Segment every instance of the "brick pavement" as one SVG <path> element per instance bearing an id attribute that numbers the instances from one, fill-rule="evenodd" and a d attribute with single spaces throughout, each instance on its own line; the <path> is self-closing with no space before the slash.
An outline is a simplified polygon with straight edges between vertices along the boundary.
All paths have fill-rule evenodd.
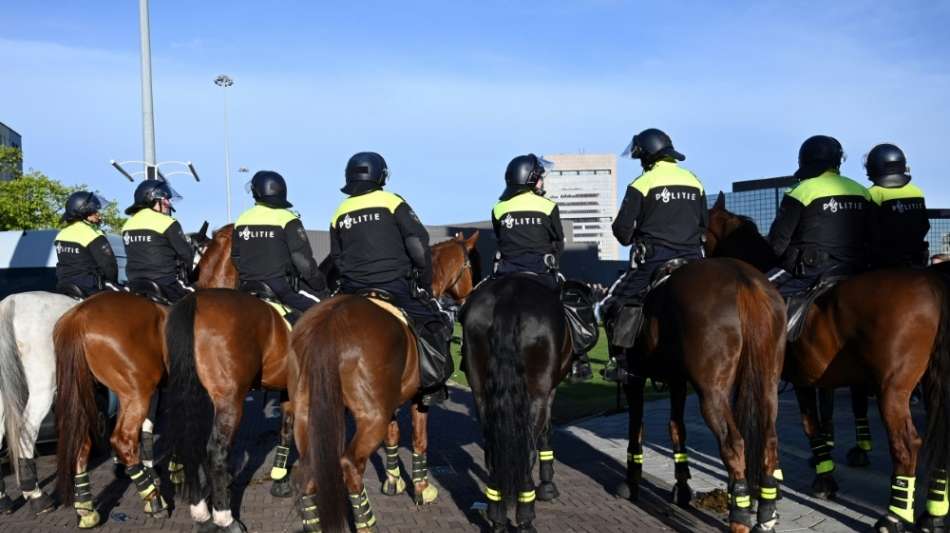
<path id="1" fill-rule="evenodd" d="M 409 495 L 385 498 L 379 491 L 382 474 L 382 455 L 376 456 L 366 475 L 369 493 L 383 532 L 448 531 L 477 531 L 486 523 L 477 509 L 485 476 L 471 396 L 464 390 L 454 389 L 444 408 L 435 408 L 430 417 L 430 439 L 429 462 L 440 496 L 436 503 L 421 509 L 415 508 Z M 639 506 L 611 497 L 605 489 L 622 479 L 623 471 L 609 455 L 568 433 L 559 431 L 555 441 L 557 461 L 555 478 L 562 496 L 557 502 L 538 504 L 536 525 L 540 531 L 591 532 L 612 532 L 677 530 L 684 531 L 710 530 L 709 524 L 698 521 L 695 515 L 671 508 L 663 499 L 667 487 L 660 485 L 647 488 Z M 295 531 L 299 523 L 290 500 L 273 498 L 269 493 L 268 474 L 277 437 L 278 419 L 273 417 L 275 396 L 256 393 L 250 397 L 232 457 L 236 473 L 235 485 L 238 489 L 231 506 L 251 532 L 274 532 Z M 93 490 L 104 524 L 96 531 L 190 531 L 191 523 L 186 506 L 176 510 L 165 520 L 145 519 L 141 503 L 128 481 L 113 477 L 110 460 L 106 459 L 92 473 Z M 63 508 L 33 519 L 25 507 L 8 516 L 0 516 L 0 530 L 7 532 L 76 531 L 72 508 Z M 54 457 L 47 453 L 37 461 L 42 484 L 49 489 L 52 479 Z M 410 464 L 410 451 L 404 447 L 401 451 L 403 466 Z M 408 445 L 410 432 L 404 423 L 403 446 Z M 7 487 L 15 486 L 13 477 L 7 474 Z"/>

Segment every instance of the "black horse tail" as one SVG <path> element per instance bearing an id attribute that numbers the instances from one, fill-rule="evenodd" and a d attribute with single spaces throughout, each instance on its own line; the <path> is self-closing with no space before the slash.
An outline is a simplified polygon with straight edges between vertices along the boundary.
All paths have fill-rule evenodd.
<path id="1" fill-rule="evenodd" d="M 750 488 L 761 487 L 764 479 L 766 449 L 770 439 L 777 439 L 774 431 L 777 415 L 777 392 L 783 361 L 785 338 L 785 306 L 780 297 L 772 294 L 752 279 L 746 278 L 738 282 L 737 305 L 742 332 L 742 345 L 736 382 L 735 413 L 737 425 L 744 441 L 746 472 L 746 478 Z"/>
<path id="2" fill-rule="evenodd" d="M 341 349 L 333 334 L 320 335 L 321 341 L 316 343 L 316 327 L 333 329 L 332 321 L 304 320 L 296 325 L 294 349 L 302 363 L 301 380 L 308 380 L 309 399 L 308 414 L 309 425 L 308 448 L 302 470 L 315 482 L 317 489 L 316 498 L 322 531 L 332 533 L 348 531 L 347 511 L 343 495 L 346 490 L 341 462 L 344 449 L 345 423 L 339 353 Z"/>
<path id="3" fill-rule="evenodd" d="M 520 335 L 522 328 L 522 320 L 518 311 L 498 306 L 494 317 L 489 341 L 491 355 L 488 361 L 488 370 L 484 385 L 485 416 L 482 422 L 486 448 L 486 462 L 490 470 L 490 474 L 500 485 L 492 488 L 499 491 L 506 502 L 517 502 L 518 492 L 525 489 L 524 484 L 531 472 L 533 444 L 530 431 L 530 413 Z"/>
<path id="4" fill-rule="evenodd" d="M 170 424 L 168 428 L 172 451 L 177 462 L 183 465 L 185 478 L 183 495 L 193 504 L 198 502 L 204 497 L 199 472 L 206 460 L 208 443 L 212 429 L 214 408 L 209 394 L 200 381 L 197 373 L 194 348 L 195 340 L 194 331 L 198 294 L 190 294 L 174 305 L 168 315 L 165 327 L 165 337 L 169 363 L 167 386 L 167 409 L 176 418 L 176 423 Z"/>
<path id="5" fill-rule="evenodd" d="M 939 295 L 941 303 L 940 324 L 929 365 L 923 380 L 927 410 L 926 421 L 927 429 L 924 438 L 924 462 L 927 474 L 932 475 L 937 469 L 950 470 L 950 278 L 943 276 L 943 285 Z"/>

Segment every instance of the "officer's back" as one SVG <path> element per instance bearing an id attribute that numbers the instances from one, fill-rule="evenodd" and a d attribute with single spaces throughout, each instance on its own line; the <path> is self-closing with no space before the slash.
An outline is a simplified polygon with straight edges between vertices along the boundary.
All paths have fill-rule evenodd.
<path id="1" fill-rule="evenodd" d="M 68 223 L 66 227 L 59 231 L 54 240 L 57 257 L 56 275 L 61 291 L 71 293 L 78 288 L 83 295 L 90 295 L 104 288 L 107 283 L 116 284 L 118 275 L 117 262 L 108 239 L 98 227 L 102 220 L 99 211 L 105 203 L 98 195 L 87 191 L 78 191 L 69 196 L 61 221 Z"/>
<path id="2" fill-rule="evenodd" d="M 868 153 L 865 164 L 868 177 L 874 184 L 869 189 L 870 197 L 874 205 L 874 214 L 871 218 L 871 261 L 874 266 L 923 266 L 927 264 L 929 254 L 926 236 L 930 228 L 923 191 L 916 185 L 912 183 L 903 151 L 893 144 L 879 144 Z"/>

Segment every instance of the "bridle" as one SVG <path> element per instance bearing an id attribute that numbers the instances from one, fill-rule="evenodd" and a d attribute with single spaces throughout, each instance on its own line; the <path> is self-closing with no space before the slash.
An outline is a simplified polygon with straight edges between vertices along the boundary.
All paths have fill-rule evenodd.
<path id="1" fill-rule="evenodd" d="M 456 286 L 462 278 L 466 271 L 471 272 L 472 266 L 468 251 L 464 244 L 454 239 L 451 241 L 462 249 L 464 260 L 462 266 L 451 283 L 447 284 L 444 292 L 447 292 Z"/>

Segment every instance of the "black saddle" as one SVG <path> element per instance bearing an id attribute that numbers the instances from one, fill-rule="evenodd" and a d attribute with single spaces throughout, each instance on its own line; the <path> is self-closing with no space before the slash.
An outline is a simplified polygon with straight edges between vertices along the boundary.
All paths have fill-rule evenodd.
<path id="1" fill-rule="evenodd" d="M 266 282 L 249 280 L 240 282 L 239 290 L 246 293 L 264 300 L 275 301 L 280 301 L 276 294 Z"/>
<path id="2" fill-rule="evenodd" d="M 392 293 L 383 289 L 371 288 L 364 288 L 356 291 L 356 295 L 368 298 L 372 298 L 394 304 L 395 298 Z"/>
<path id="3" fill-rule="evenodd" d="M 799 338 L 803 330 L 807 313 L 813 303 L 821 296 L 830 290 L 840 281 L 847 278 L 849 276 L 838 273 L 823 276 L 809 289 L 797 295 L 789 297 L 787 303 L 787 314 L 788 318 L 787 329 L 787 342 L 793 342 Z"/>
<path id="4" fill-rule="evenodd" d="M 126 289 L 131 293 L 142 296 L 162 305 L 171 305 L 170 301 L 156 282 L 146 279 L 134 279 L 127 282 Z"/>
<path id="5" fill-rule="evenodd" d="M 57 283 L 56 292 L 68 296 L 77 300 L 82 300 L 88 296 L 78 285 L 68 282 L 62 281 Z"/>
<path id="6" fill-rule="evenodd" d="M 596 344 L 599 337 L 599 330 L 594 310 L 595 300 L 592 289 L 585 284 L 574 280 L 565 280 L 561 287 L 561 298 L 570 329 L 574 353 L 588 353 Z"/>
<path id="7" fill-rule="evenodd" d="M 674 272 L 691 261 L 684 258 L 675 258 L 668 261 L 654 271 L 651 278 L 651 282 L 648 288 L 648 292 L 653 290 L 667 281 L 673 272 Z"/>

